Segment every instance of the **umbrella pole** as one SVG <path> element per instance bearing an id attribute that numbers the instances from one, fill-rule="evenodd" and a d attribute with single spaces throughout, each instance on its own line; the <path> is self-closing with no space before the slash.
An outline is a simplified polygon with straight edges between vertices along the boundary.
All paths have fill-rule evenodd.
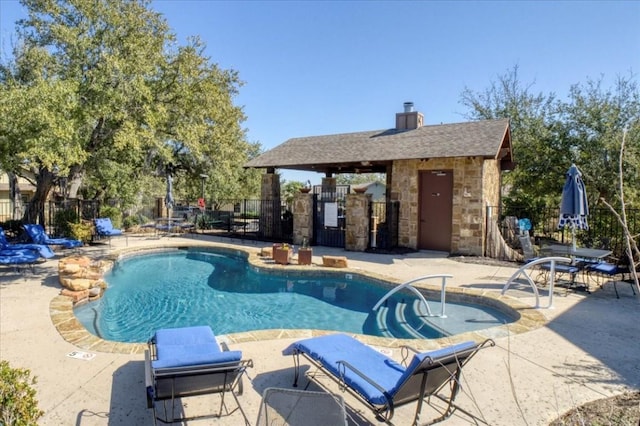
<path id="1" fill-rule="evenodd" d="M 576 250 L 576 246 L 575 229 L 576 229 L 575 224 L 572 227 L 572 242 L 573 252 L 577 251 Z"/>

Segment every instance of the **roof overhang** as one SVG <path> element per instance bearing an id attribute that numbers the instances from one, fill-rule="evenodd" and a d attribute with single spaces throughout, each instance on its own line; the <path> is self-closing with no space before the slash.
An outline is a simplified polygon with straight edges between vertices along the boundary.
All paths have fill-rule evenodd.
<path id="1" fill-rule="evenodd" d="M 303 171 L 321 173 L 326 175 L 345 174 L 379 173 L 388 173 L 388 167 L 392 166 L 392 161 L 377 161 L 375 162 L 364 161 L 360 162 L 336 162 L 328 164 L 307 164 L 283 165 L 276 167 L 279 169 Z"/>

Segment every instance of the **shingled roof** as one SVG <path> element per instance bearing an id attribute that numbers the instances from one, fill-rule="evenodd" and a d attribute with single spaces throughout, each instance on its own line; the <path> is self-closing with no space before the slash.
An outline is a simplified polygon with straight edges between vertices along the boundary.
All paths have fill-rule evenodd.
<path id="1" fill-rule="evenodd" d="M 293 138 L 246 163 L 244 167 L 263 168 L 277 168 L 323 172 L 345 173 L 364 172 L 383 172 L 395 160 L 464 157 L 476 157 L 500 159 L 506 164 L 512 162 L 512 154 L 508 119 L 423 126 L 412 130 L 402 130 L 392 129 L 307 137 Z"/>

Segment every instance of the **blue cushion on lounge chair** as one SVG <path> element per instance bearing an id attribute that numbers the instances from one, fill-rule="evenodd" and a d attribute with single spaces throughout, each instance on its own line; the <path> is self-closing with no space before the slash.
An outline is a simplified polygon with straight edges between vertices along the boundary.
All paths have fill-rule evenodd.
<path id="1" fill-rule="evenodd" d="M 166 368 L 240 361 L 242 356 L 241 351 L 221 351 L 216 339 L 210 327 L 206 326 L 189 327 L 158 330 L 154 337 L 157 353 L 156 360 L 152 361 L 152 367 L 157 368 Z"/>
<path id="2" fill-rule="evenodd" d="M 471 348 L 476 344 L 470 341 L 434 351 L 416 354 L 406 369 L 399 363 L 353 338 L 343 334 L 334 334 L 302 340 L 294 343 L 283 351 L 283 355 L 292 355 L 296 349 L 303 352 L 319 362 L 336 376 L 343 379 L 347 386 L 355 390 L 373 404 L 386 404 L 388 398 L 392 398 L 404 382 L 411 376 L 426 357 L 440 357 Z M 338 361 L 344 361 L 352 365 L 378 385 L 379 389 L 348 368 L 340 367 Z"/>
<path id="3" fill-rule="evenodd" d="M 225 363 L 230 362 L 240 361 L 242 356 L 242 351 L 220 351 L 217 347 L 217 344 L 201 344 L 197 345 L 175 346 L 172 347 L 157 348 L 158 360 L 152 361 L 153 368 L 168 368 Z"/>
<path id="4" fill-rule="evenodd" d="M 25 224 L 24 228 L 28 235 L 34 243 L 39 244 L 43 244 L 60 245 L 66 248 L 73 248 L 77 247 L 82 246 L 82 242 L 78 240 L 71 239 L 65 238 L 50 238 L 46 233 L 44 229 L 41 225 L 37 224 Z"/>
<path id="5" fill-rule="evenodd" d="M 119 229 L 114 228 L 112 222 L 110 218 L 96 218 L 94 222 L 97 234 L 101 236 L 115 236 L 122 235 L 123 231 Z"/>
<path id="6" fill-rule="evenodd" d="M 394 387 L 405 371 L 402 365 L 390 359 L 381 353 L 344 334 L 334 334 L 297 341 L 283 351 L 283 355 L 290 355 L 296 349 L 308 354 L 319 362 L 336 376 L 341 377 L 338 361 L 345 361 L 356 366 L 361 372 L 369 377 L 381 387 L 386 390 Z M 369 400 L 375 403 L 384 403 L 386 399 L 381 391 L 347 369 L 344 375 L 345 382 L 351 387 L 355 389 Z M 380 368 L 381 364 L 390 368 Z"/>
<path id="7" fill-rule="evenodd" d="M 10 244 L 7 239 L 4 231 L 2 227 L 0 227 L 0 248 L 3 250 L 24 250 L 24 249 L 37 251 L 42 257 L 46 258 L 50 258 L 56 256 L 53 252 L 47 245 L 37 244 Z"/>
<path id="8" fill-rule="evenodd" d="M 0 264 L 7 265 L 32 264 L 36 262 L 40 257 L 37 251 L 24 249 L 19 250 L 0 250 Z"/>
<path id="9" fill-rule="evenodd" d="M 170 328 L 159 330 L 155 332 L 154 340 L 156 344 L 165 345 L 179 345 L 205 343 L 215 342 L 216 340 L 215 335 L 209 326 L 193 326 L 192 327 Z"/>

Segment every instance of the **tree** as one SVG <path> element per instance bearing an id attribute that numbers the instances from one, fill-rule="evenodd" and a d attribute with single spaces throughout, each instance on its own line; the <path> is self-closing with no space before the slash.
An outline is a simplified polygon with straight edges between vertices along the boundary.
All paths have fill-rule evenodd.
<path id="1" fill-rule="evenodd" d="M 373 182 L 379 182 L 386 185 L 386 175 L 382 173 L 364 173 L 362 174 L 339 174 L 336 178 L 336 183 L 342 185 L 355 185 Z"/>
<path id="2" fill-rule="evenodd" d="M 615 195 L 616 207 L 605 199 L 601 200 L 612 212 L 621 225 L 623 231 L 624 247 L 623 253 L 626 255 L 628 262 L 628 270 L 632 283 L 635 287 L 634 293 L 640 298 L 640 285 L 637 268 L 640 263 L 640 250 L 638 244 L 638 233 L 632 233 L 626 212 L 627 208 L 625 198 L 625 194 L 627 190 L 624 180 L 626 143 L 629 133 L 634 138 L 640 137 L 640 118 L 635 117 L 628 123 L 629 125 L 624 131 L 622 136 L 618 158 L 618 167 L 617 174 L 618 180 L 617 184 L 613 190 Z"/>
<path id="3" fill-rule="evenodd" d="M 241 124 L 244 120 L 242 109 L 232 104 L 241 84 L 236 71 L 221 69 L 204 55 L 205 46 L 195 37 L 182 46 L 178 46 L 164 19 L 149 8 L 149 0 L 21 0 L 28 12 L 28 18 L 18 22 L 20 43 L 15 47 L 13 60 L 0 67 L 0 82 L 3 92 L 3 101 L 0 105 L 3 121 L 0 125 L 0 150 L 3 168 L 23 176 L 25 167 L 35 173 L 37 188 L 32 209 L 27 211 L 25 220 L 30 221 L 40 212 L 58 175 L 69 175 L 75 189 L 83 182 L 85 196 L 96 199 L 112 197 L 134 200 L 143 176 L 161 176 L 165 166 L 171 162 L 189 181 L 195 181 L 203 169 L 213 178 L 209 182 L 227 183 L 232 178 L 241 176 L 241 166 L 260 146 L 247 142 Z M 8 151 L 13 150 L 18 154 L 17 161 L 8 161 Z"/>
<path id="4" fill-rule="evenodd" d="M 498 76 L 497 81 L 492 81 L 489 88 L 479 94 L 466 87 L 461 96 L 461 103 L 470 109 L 466 118 L 474 120 L 509 118 L 514 155 L 518 167 L 505 176 L 505 182 L 510 188 L 510 193 L 506 202 L 531 207 L 543 205 L 548 201 L 548 195 L 557 192 L 557 181 L 553 176 L 565 176 L 563 152 L 556 144 L 556 134 L 554 130 L 557 120 L 557 115 L 554 95 L 536 94 L 531 93 L 533 84 L 523 85 L 519 78 L 517 65 L 505 74 Z"/>
<path id="5" fill-rule="evenodd" d="M 299 193 L 301 188 L 305 187 L 305 183 L 298 181 L 287 181 L 282 179 L 280 183 L 281 189 L 281 198 L 288 204 L 292 204 L 295 194 Z"/>
<path id="6" fill-rule="evenodd" d="M 621 150 L 621 144 L 625 130 L 631 130 L 626 136 L 626 146 L 622 160 L 624 165 L 622 178 L 625 184 L 625 191 L 628 207 L 639 207 L 638 191 L 640 164 L 640 140 L 632 124 L 640 115 L 640 91 L 632 76 L 616 78 L 613 87 L 608 89 L 603 88 L 603 81 L 602 77 L 597 80 L 588 79 L 586 83 L 573 85 L 570 89 L 569 100 L 561 106 L 562 139 L 567 150 L 571 152 L 574 161 L 579 164 L 593 201 L 606 200 L 613 203 L 618 197 L 618 160 Z"/>
<path id="7" fill-rule="evenodd" d="M 577 84 L 571 87 L 567 101 L 558 101 L 553 94 L 531 94 L 533 84 L 523 85 L 519 79 L 516 65 L 512 70 L 501 76 L 484 93 L 477 93 L 465 88 L 460 102 L 469 108 L 468 118 L 475 119 L 510 118 L 514 155 L 517 165 L 516 169 L 506 176 L 505 182 L 511 188 L 505 203 L 527 207 L 532 211 L 546 205 L 557 205 L 561 194 L 561 187 L 565 174 L 571 163 L 579 165 L 589 192 L 589 200 L 593 205 L 602 198 L 612 199 L 617 179 L 615 166 L 616 154 L 619 150 L 622 132 L 632 118 L 640 115 L 640 96 L 633 76 L 617 78 L 614 90 L 602 90 L 602 80 L 588 80 L 586 84 Z M 625 170 L 625 182 L 637 189 L 638 178 L 638 147 L 640 143 L 636 138 L 627 149 L 628 164 Z M 636 194 L 627 198 L 632 205 L 639 201 Z"/>

